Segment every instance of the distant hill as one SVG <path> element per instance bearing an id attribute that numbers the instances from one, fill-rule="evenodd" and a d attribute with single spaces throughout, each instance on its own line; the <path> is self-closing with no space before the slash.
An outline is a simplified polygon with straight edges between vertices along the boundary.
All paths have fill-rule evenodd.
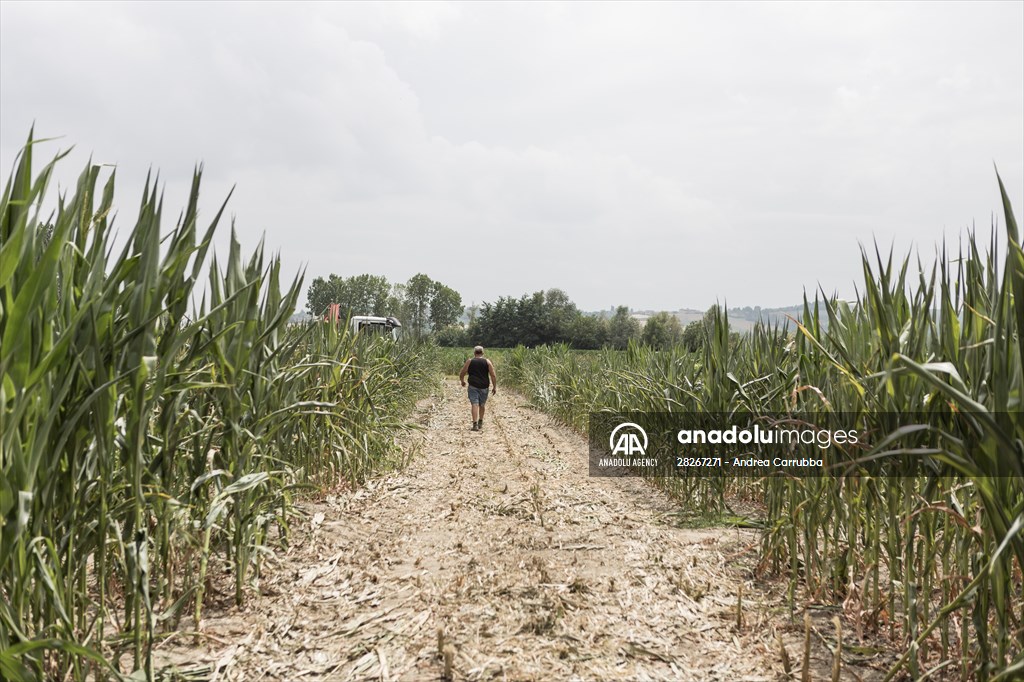
<path id="1" fill-rule="evenodd" d="M 794 326 L 790 317 L 798 319 L 802 316 L 803 310 L 802 304 L 778 308 L 762 308 L 758 306 L 727 309 L 730 325 L 734 330 L 742 332 L 750 330 L 758 320 L 774 325 L 774 324 Z M 703 318 L 705 311 L 701 311 L 689 309 L 682 309 L 674 312 L 676 316 L 684 326 L 692 322 Z"/>
<path id="2" fill-rule="evenodd" d="M 759 319 L 767 323 L 794 326 L 790 317 L 799 319 L 803 312 L 803 304 L 778 308 L 744 307 L 728 308 L 728 315 L 731 329 L 740 332 L 749 331 Z M 692 322 L 701 320 L 707 311 L 702 310 L 683 308 L 672 312 L 684 327 Z M 660 311 L 650 310 L 637 310 L 631 309 L 631 316 L 639 321 L 644 322 L 651 316 Z M 612 316 L 613 311 L 604 310 L 591 313 L 596 316 L 604 318 Z"/>

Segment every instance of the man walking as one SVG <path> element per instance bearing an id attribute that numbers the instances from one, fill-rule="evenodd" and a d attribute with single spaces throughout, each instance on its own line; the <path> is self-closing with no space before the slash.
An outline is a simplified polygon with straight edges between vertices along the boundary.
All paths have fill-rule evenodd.
<path id="1" fill-rule="evenodd" d="M 468 396 L 470 401 L 473 421 L 472 431 L 478 431 L 482 429 L 483 420 L 489 385 L 493 383 L 494 387 L 492 393 L 496 395 L 496 376 L 494 367 L 490 360 L 483 357 L 484 353 L 483 347 L 478 345 L 474 349 L 474 356 L 466 361 L 459 375 L 461 386 L 466 387 L 465 378 L 468 372 L 469 378 Z"/>

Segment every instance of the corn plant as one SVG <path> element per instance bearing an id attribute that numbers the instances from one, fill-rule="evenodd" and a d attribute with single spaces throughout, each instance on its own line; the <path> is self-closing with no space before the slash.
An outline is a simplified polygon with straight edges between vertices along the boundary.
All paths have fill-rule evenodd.
<path id="1" fill-rule="evenodd" d="M 962 679 L 1005 680 L 1024 676 L 1024 335 L 1024 260 L 1019 229 L 1000 180 L 1007 240 L 1001 269 L 996 231 L 986 248 L 969 234 L 953 258 L 944 244 L 933 267 L 889 254 L 862 252 L 864 280 L 854 301 L 822 296 L 805 300 L 803 314 L 790 329 L 760 324 L 737 341 L 731 336 L 727 314 L 719 308 L 699 350 L 658 351 L 634 346 L 623 352 L 574 353 L 565 348 L 514 349 L 505 355 L 508 376 L 538 406 L 583 430 L 590 412 L 691 412 L 814 413 L 851 419 L 868 431 L 891 435 L 873 456 L 893 458 L 909 454 L 928 458 L 928 475 L 894 477 L 858 476 L 747 480 L 708 477 L 651 479 L 684 505 L 719 515 L 731 496 L 754 494 L 762 509 L 761 571 L 788 576 L 790 607 L 795 610 L 798 596 L 857 602 L 856 630 L 889 637 L 903 649 L 889 677 L 905 672 L 914 678 L 945 673 Z M 932 448 L 924 453 L 898 445 L 898 437 L 924 427 L 936 431 Z M 923 414 L 922 424 L 900 424 L 897 415 Z"/>
<path id="2" fill-rule="evenodd" d="M 404 413 L 432 378 L 421 349 L 358 340 L 333 325 L 288 326 L 301 286 L 301 275 L 282 288 L 279 259 L 266 257 L 261 243 L 247 259 L 234 232 L 224 265 L 209 250 L 224 208 L 200 231 L 198 206 L 202 169 L 195 170 L 189 201 L 173 229 L 164 233 L 159 180 L 147 180 L 137 218 L 120 250 L 114 250 L 111 221 L 114 173 L 100 185 L 101 168 L 89 164 L 71 194 L 58 197 L 54 211 L 43 216 L 47 185 L 59 156 L 33 176 L 34 141 L 31 134 L 0 200 L 0 578 L 0 677 L 13 680 L 154 677 L 151 649 L 160 632 L 176 628 L 190 609 L 198 629 L 212 566 L 233 571 L 235 600 L 241 602 L 259 569 L 260 549 L 274 537 L 286 542 L 292 499 L 301 488 L 358 482 L 378 468 L 400 461 L 392 437 Z"/>

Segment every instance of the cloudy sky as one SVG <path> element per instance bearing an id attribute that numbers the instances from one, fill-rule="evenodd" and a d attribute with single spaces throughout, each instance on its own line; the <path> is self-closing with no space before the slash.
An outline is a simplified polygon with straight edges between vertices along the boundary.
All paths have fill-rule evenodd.
<path id="1" fill-rule="evenodd" d="M 1020 219 L 1024 196 L 1024 3 L 559 3 L 272 4 L 268 3 L 0 3 L 0 160 L 5 178 L 33 122 L 39 136 L 62 136 L 42 149 L 45 156 L 75 145 L 59 176 L 65 187 L 88 160 L 117 165 L 120 229 L 127 230 L 148 168 L 158 169 L 176 217 L 196 161 L 205 163 L 203 214 L 209 217 L 234 185 L 229 208 L 246 249 L 263 236 L 290 272 L 306 266 L 307 277 L 372 272 L 400 282 L 421 271 L 457 289 L 468 303 L 559 286 L 586 310 L 626 304 L 639 309 L 704 308 L 716 301 L 769 307 L 797 303 L 806 287 L 851 296 L 860 273 L 859 244 L 919 250 L 926 261 L 943 237 L 955 240 L 972 223 L 987 234 L 994 213 L 1003 225 L 993 164 L 998 165 Z"/>

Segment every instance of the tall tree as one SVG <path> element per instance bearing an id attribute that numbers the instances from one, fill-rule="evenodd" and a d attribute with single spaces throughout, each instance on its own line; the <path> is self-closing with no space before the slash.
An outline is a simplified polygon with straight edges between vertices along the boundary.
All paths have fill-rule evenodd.
<path id="1" fill-rule="evenodd" d="M 689 323 L 682 332 L 681 343 L 691 352 L 696 351 L 703 345 L 706 334 L 706 329 L 703 320 L 694 320 Z"/>
<path id="2" fill-rule="evenodd" d="M 322 315 L 329 304 L 335 303 L 339 304 L 342 315 L 392 315 L 398 313 L 398 304 L 391 295 L 391 286 L 385 277 L 365 274 L 345 278 L 332 273 L 328 278 L 318 277 L 311 283 L 307 293 L 307 308 L 313 315 Z"/>
<path id="3" fill-rule="evenodd" d="M 463 310 L 461 295 L 452 288 L 435 281 L 432 286 L 429 307 L 429 319 L 432 331 L 437 331 L 456 324 Z"/>
<path id="4" fill-rule="evenodd" d="M 638 337 L 640 332 L 640 326 L 638 321 L 630 316 L 628 307 L 624 306 L 618 306 L 614 314 L 608 324 L 608 344 L 614 348 L 623 349 L 627 346 L 629 341 Z"/>
<path id="5" fill-rule="evenodd" d="M 599 349 L 607 343 L 607 325 L 603 320 L 596 316 L 579 313 L 569 324 L 567 342 L 575 348 L 589 350 Z"/>
<path id="6" fill-rule="evenodd" d="M 342 310 L 348 310 L 352 315 L 369 314 L 383 316 L 398 312 L 391 308 L 391 287 L 385 277 L 364 274 L 351 277 L 346 280 L 338 302 L 341 303 Z"/>
<path id="7" fill-rule="evenodd" d="M 544 335 L 547 343 L 556 343 L 571 342 L 571 327 L 573 323 L 580 315 L 576 305 L 572 302 L 567 293 L 560 289 L 554 288 L 546 291 L 544 296 L 545 322 Z"/>
<path id="8" fill-rule="evenodd" d="M 683 334 L 682 326 L 677 317 L 669 312 L 659 312 L 649 318 L 643 328 L 641 339 L 646 345 L 656 349 L 665 349 L 670 348 L 681 341 Z"/>
<path id="9" fill-rule="evenodd" d="M 408 325 L 414 337 L 418 339 L 423 337 L 428 331 L 431 294 L 433 289 L 433 281 L 426 274 L 418 273 L 409 279 L 404 288 L 404 301 L 403 310 L 408 321 Z"/>
<path id="10" fill-rule="evenodd" d="M 336 296 L 335 294 L 337 275 L 330 275 L 328 279 L 322 277 L 318 277 L 311 282 L 307 292 L 307 309 L 312 315 L 319 316 L 324 315 L 329 305 L 336 302 Z"/>

